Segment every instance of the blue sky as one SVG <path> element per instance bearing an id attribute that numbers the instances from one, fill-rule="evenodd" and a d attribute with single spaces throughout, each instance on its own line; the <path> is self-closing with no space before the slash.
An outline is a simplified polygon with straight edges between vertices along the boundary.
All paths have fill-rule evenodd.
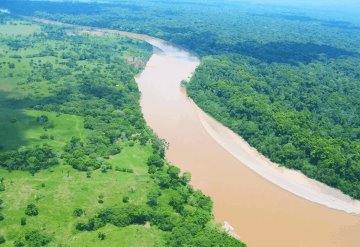
<path id="1" fill-rule="evenodd" d="M 248 2 L 261 3 L 268 3 L 273 4 L 273 3 L 290 5 L 307 6 L 323 6 L 340 7 L 344 8 L 348 7 L 350 8 L 355 7 L 359 8 L 359 15 L 360 13 L 360 0 L 248 0 Z"/>

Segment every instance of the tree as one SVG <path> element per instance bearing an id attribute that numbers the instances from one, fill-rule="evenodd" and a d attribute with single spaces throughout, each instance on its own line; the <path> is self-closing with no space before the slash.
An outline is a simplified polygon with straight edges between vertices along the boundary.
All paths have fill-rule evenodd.
<path id="1" fill-rule="evenodd" d="M 38 209 L 36 205 L 34 204 L 31 204 L 27 205 L 27 206 L 25 210 L 25 214 L 29 216 L 37 216 L 39 212 L 38 213 Z"/>
<path id="2" fill-rule="evenodd" d="M 24 217 L 22 217 L 20 222 L 21 224 L 21 226 L 25 226 L 26 224 L 26 218 Z"/>
<path id="3" fill-rule="evenodd" d="M 4 236 L 2 235 L 0 235 L 0 244 L 4 244 L 6 241 Z"/>
<path id="4" fill-rule="evenodd" d="M 158 199 L 161 194 L 161 192 L 157 190 L 155 191 L 150 191 L 150 192 L 147 197 L 148 199 L 148 200 L 147 204 L 152 207 L 154 207 L 158 205 Z"/>
<path id="5" fill-rule="evenodd" d="M 187 172 L 184 172 L 183 176 L 181 178 L 181 182 L 182 180 L 183 184 L 186 184 L 190 182 L 191 180 L 191 173 Z"/>
<path id="6" fill-rule="evenodd" d="M 130 198 L 128 196 L 124 196 L 122 200 L 124 203 L 128 203 Z"/>
<path id="7" fill-rule="evenodd" d="M 159 156 L 161 155 L 156 154 L 151 155 L 148 159 L 147 164 L 150 166 L 162 167 L 164 164 L 164 160 Z"/>
<path id="8" fill-rule="evenodd" d="M 168 170 L 168 174 L 169 174 L 171 178 L 175 179 L 179 178 L 180 169 L 179 168 L 174 166 L 170 166 Z"/>
<path id="9" fill-rule="evenodd" d="M 105 233 L 99 232 L 98 234 L 98 238 L 101 240 L 105 240 L 106 236 Z"/>
<path id="10" fill-rule="evenodd" d="M 42 115 L 38 117 L 37 116 L 37 121 L 39 124 L 43 124 L 48 122 L 48 117 L 46 115 Z"/>
<path id="11" fill-rule="evenodd" d="M 45 246 L 49 244 L 51 242 L 52 238 L 51 236 L 44 232 L 40 232 L 39 230 L 30 230 L 28 231 L 27 231 L 16 240 L 14 244 L 16 247 L 25 246 L 34 247 Z"/>
<path id="12" fill-rule="evenodd" d="M 84 210 L 80 208 L 78 208 L 74 210 L 73 213 L 74 216 L 79 217 L 83 215 L 84 214 Z"/>

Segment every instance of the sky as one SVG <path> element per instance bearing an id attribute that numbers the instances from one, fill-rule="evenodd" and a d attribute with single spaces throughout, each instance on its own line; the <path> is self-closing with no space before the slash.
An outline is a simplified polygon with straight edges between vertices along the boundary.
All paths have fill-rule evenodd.
<path id="1" fill-rule="evenodd" d="M 271 4 L 292 5 L 308 7 L 313 6 L 334 7 L 348 8 L 352 8 L 356 7 L 359 11 L 359 15 L 360 13 L 360 0 L 247 0 L 247 2 L 270 4 Z"/>

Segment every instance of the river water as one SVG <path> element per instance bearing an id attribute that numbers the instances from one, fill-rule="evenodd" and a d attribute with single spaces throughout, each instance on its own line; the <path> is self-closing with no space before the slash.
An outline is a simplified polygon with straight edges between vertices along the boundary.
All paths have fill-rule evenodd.
<path id="1" fill-rule="evenodd" d="M 262 169 L 261 164 L 255 164 L 261 161 L 264 167 L 270 166 L 268 161 L 254 150 L 244 144 L 243 140 L 201 111 L 187 96 L 180 86 L 180 81 L 189 78 L 199 64 L 199 60 L 190 54 L 158 40 L 147 38 L 147 41 L 156 47 L 144 70 L 136 79 L 142 95 L 141 104 L 143 113 L 148 124 L 159 136 L 169 142 L 170 146 L 166 153 L 166 157 L 171 163 L 192 174 L 192 185 L 211 197 L 214 202 L 214 212 L 217 222 L 227 222 L 234 228 L 237 235 L 250 246 L 259 247 L 289 247 L 293 246 L 312 247 L 329 247 L 333 246 L 360 247 L 360 216 L 329 208 L 330 207 L 341 209 L 345 211 L 359 213 L 359 204 L 350 200 L 335 190 L 330 189 L 312 180 L 304 178 L 301 174 L 281 168 L 277 171 L 253 171 L 257 169 Z"/>

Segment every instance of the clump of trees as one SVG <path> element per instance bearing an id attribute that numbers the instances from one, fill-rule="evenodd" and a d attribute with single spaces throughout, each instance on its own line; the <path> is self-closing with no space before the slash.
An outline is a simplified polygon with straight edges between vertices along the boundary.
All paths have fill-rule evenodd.
<path id="1" fill-rule="evenodd" d="M 28 230 L 25 232 L 20 236 L 17 239 L 14 243 L 14 246 L 18 247 L 25 246 L 33 247 L 44 246 L 48 245 L 52 240 L 52 236 L 42 231 L 36 230 Z"/>
<path id="2" fill-rule="evenodd" d="M 50 147 L 46 145 L 36 146 L 35 148 L 29 147 L 22 147 L 15 151 L 9 151 L 0 153 L 0 166 L 2 166 L 9 170 L 22 170 L 31 172 L 33 174 L 42 169 L 45 169 L 55 165 L 59 164 L 59 160 L 54 152 Z"/>
<path id="3" fill-rule="evenodd" d="M 39 211 L 36 205 L 32 203 L 32 204 L 27 205 L 26 209 L 25 210 L 25 214 L 29 216 L 37 216 L 39 213 Z"/>

